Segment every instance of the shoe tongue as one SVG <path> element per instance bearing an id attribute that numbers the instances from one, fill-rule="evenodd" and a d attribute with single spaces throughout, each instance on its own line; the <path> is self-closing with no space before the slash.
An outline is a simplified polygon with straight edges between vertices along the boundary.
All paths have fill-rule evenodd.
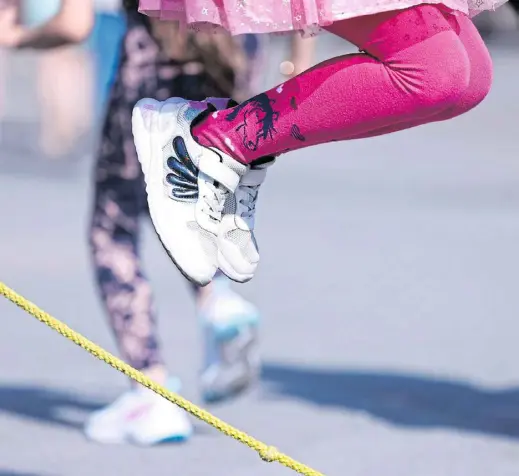
<path id="1" fill-rule="evenodd" d="M 266 168 L 255 168 L 249 170 L 246 175 L 243 176 L 239 184 L 251 187 L 258 186 L 262 184 L 265 178 L 267 173 Z"/>

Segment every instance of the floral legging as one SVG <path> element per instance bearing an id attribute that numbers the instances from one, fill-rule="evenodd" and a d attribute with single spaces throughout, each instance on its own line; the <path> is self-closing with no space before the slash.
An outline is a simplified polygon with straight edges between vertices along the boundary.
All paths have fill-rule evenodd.
<path id="1" fill-rule="evenodd" d="M 173 95 L 199 101 L 209 96 L 227 97 L 229 92 L 221 91 L 204 72 L 203 64 L 194 62 L 186 63 L 170 60 L 164 56 L 141 15 L 129 13 L 127 20 L 127 31 L 123 41 L 120 67 L 111 92 L 95 168 L 95 186 L 92 218 L 89 237 L 97 282 L 122 358 L 137 369 L 146 369 L 162 363 L 158 342 L 151 287 L 143 271 L 139 253 L 139 235 L 141 218 L 148 215 L 144 184 L 133 141 L 131 122 L 132 108 L 138 100 L 144 97 L 152 97 L 163 100 Z M 255 71 L 260 65 L 262 48 L 255 36 L 244 37 L 244 47 L 249 59 L 246 78 L 242 82 L 248 86 L 256 76 Z"/>

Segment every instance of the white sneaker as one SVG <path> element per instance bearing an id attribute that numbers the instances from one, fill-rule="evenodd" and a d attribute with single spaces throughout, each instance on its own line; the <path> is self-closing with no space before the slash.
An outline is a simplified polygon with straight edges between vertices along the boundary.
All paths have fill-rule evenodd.
<path id="1" fill-rule="evenodd" d="M 172 97 L 163 103 L 149 98 L 140 100 L 133 109 L 132 124 L 135 144 L 145 179 L 150 215 L 156 231 L 165 249 L 184 276 L 198 285 L 204 286 L 211 281 L 217 269 L 217 235 L 226 197 L 237 188 L 240 180 L 249 168 L 217 150 L 201 146 L 193 138 L 191 132 L 192 123 L 207 107 L 207 103 L 196 103 Z"/>
<path id="2" fill-rule="evenodd" d="M 86 423 L 84 429 L 85 434 L 90 440 L 107 444 L 118 444 L 128 442 L 146 446 L 164 442 L 182 442 L 188 440 L 193 430 L 186 413 L 177 406 L 144 387 L 139 386 L 125 393 L 110 405 L 92 414 Z M 168 388 L 177 392 L 180 386 L 178 381 L 172 381 Z"/>
<path id="3" fill-rule="evenodd" d="M 213 295 L 200 313 L 205 339 L 205 366 L 200 378 L 200 383 L 203 397 L 205 401 L 212 402 L 232 397 L 245 390 L 258 380 L 260 373 L 260 360 L 258 346 L 258 335 L 259 313 L 256 307 L 231 289 L 223 276 L 213 282 L 214 289 Z"/>
<path id="4" fill-rule="evenodd" d="M 275 159 L 271 158 L 254 165 L 250 169 L 241 179 L 238 187 L 234 195 L 229 195 L 225 203 L 223 216 L 219 227 L 218 238 L 218 264 L 220 269 L 231 279 L 238 282 L 247 282 L 253 277 L 260 259 L 257 243 L 254 234 L 256 203 L 258 196 L 259 190 L 266 176 L 267 168 L 274 163 Z"/>

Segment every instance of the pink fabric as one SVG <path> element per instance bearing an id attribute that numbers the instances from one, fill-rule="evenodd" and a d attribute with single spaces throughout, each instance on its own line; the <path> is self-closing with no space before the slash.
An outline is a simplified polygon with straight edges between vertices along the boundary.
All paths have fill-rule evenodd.
<path id="1" fill-rule="evenodd" d="M 423 0 L 140 0 L 139 9 L 142 13 L 166 20 L 177 20 L 196 29 L 208 27 L 222 27 L 234 34 L 282 32 L 300 30 L 310 34 L 315 33 L 321 26 L 327 26 L 336 21 L 384 12 L 404 9 L 424 3 Z M 507 0 L 429 0 L 428 3 L 442 5 L 448 9 L 472 16 L 484 10 L 493 10 Z"/>
<path id="2" fill-rule="evenodd" d="M 263 156 L 273 155 L 331 141 L 354 139 L 373 136 L 452 117 L 472 108 L 482 100 L 489 91 L 492 75 L 492 69 L 488 53 L 477 31 L 467 17 L 453 15 L 431 5 L 423 5 L 403 11 L 379 14 L 335 23 L 329 30 L 357 45 L 364 53 L 347 55 L 329 60 L 265 93 L 256 96 L 234 108 L 214 113 L 193 129 L 193 134 L 202 145 L 217 147 L 243 163 L 249 163 Z"/>
<path id="3" fill-rule="evenodd" d="M 482 39 L 473 23 L 469 18 L 462 16 L 451 17 L 446 17 L 454 31 L 458 32 L 458 37 L 465 47 L 469 59 L 470 67 L 470 75 L 468 87 L 456 103 L 451 107 L 446 109 L 435 116 L 430 117 L 427 122 L 435 122 L 449 120 L 467 112 L 475 107 L 486 97 L 490 90 L 493 79 L 493 70 L 491 57 Z M 417 120 L 412 120 L 406 123 L 401 123 L 393 125 L 355 137 L 355 139 L 367 138 L 390 133 L 421 125 L 423 121 Z"/>

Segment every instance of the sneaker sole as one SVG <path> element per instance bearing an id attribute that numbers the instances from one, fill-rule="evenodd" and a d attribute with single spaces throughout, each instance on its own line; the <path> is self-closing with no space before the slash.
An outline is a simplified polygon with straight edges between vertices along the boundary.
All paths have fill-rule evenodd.
<path id="1" fill-rule="evenodd" d="M 151 446 L 168 443 L 182 443 L 186 442 L 191 438 L 192 434 L 175 435 L 171 435 L 152 440 L 148 442 L 142 442 L 130 437 L 125 436 L 121 438 L 100 438 L 92 436 L 93 435 L 85 434 L 86 438 L 90 441 L 94 443 L 106 445 L 116 445 L 133 444 L 139 446 Z"/>
<path id="2" fill-rule="evenodd" d="M 190 439 L 191 435 L 174 435 L 176 436 L 171 436 L 160 440 L 156 443 L 153 444 L 181 443 L 185 443 Z"/>
<path id="3" fill-rule="evenodd" d="M 130 438 L 127 439 L 127 442 L 133 444 L 137 446 L 147 447 L 154 446 L 171 443 L 172 444 L 180 444 L 185 443 L 192 437 L 192 433 L 187 434 L 180 434 L 165 436 L 160 438 L 145 442 L 137 440 Z"/>

